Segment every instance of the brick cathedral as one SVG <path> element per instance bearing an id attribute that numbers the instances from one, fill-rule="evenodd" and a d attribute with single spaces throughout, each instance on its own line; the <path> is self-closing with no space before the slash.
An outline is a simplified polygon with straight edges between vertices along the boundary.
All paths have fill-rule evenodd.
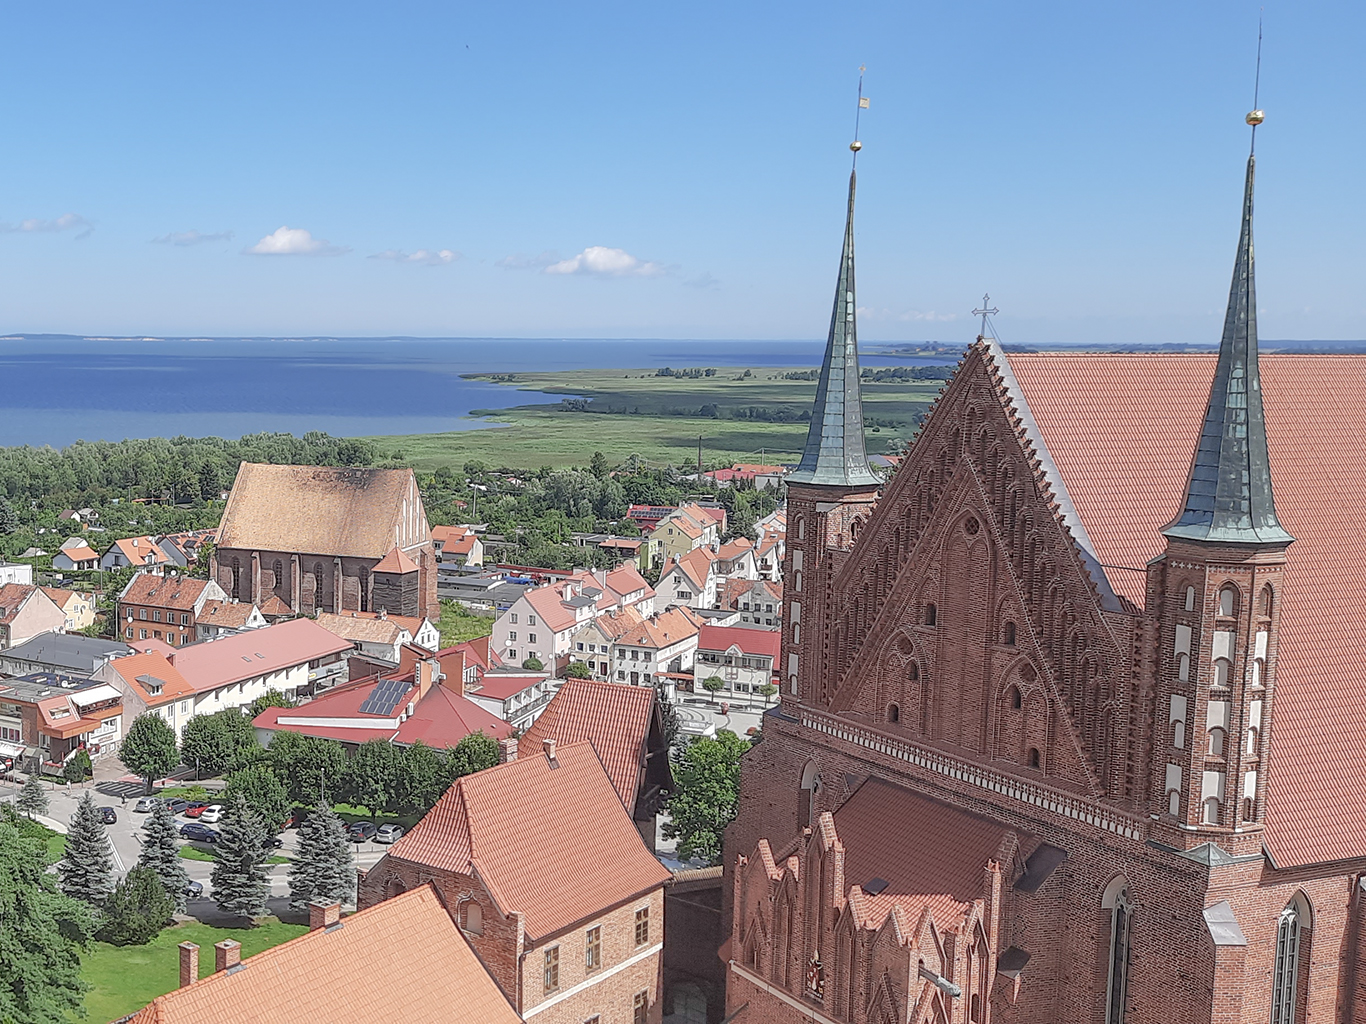
<path id="1" fill-rule="evenodd" d="M 1356 618 L 1366 586 L 1366 547 L 1357 517 L 1366 451 L 1357 439 L 1366 356 L 1258 355 L 1252 235 L 1254 160 L 1249 157 L 1233 278 L 1218 355 L 1007 355 L 983 327 L 891 479 L 871 474 L 864 449 L 855 322 L 852 179 L 833 318 L 805 453 L 789 483 L 781 701 L 743 767 L 740 811 L 726 838 L 727 1021 L 874 1024 L 1178 1024 L 1214 1022 L 1309 1024 L 1366 1020 L 1366 893 L 1366 640 Z"/>

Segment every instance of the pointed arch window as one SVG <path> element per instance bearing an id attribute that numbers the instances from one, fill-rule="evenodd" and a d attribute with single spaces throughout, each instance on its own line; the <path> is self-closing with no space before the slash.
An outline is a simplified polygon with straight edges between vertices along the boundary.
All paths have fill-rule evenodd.
<path id="1" fill-rule="evenodd" d="M 1208 755 L 1214 757 L 1224 757 L 1226 753 L 1227 735 L 1224 729 L 1216 726 L 1208 729 Z"/>
<path id="2" fill-rule="evenodd" d="M 1302 940 L 1309 925 L 1308 905 L 1298 894 L 1282 912 L 1278 921 L 1273 979 L 1271 1024 L 1298 1024 L 1298 1004 Z"/>
<path id="3" fill-rule="evenodd" d="M 1010 708 L 1017 710 L 1022 709 L 1022 695 L 1020 689 L 1016 686 L 1011 686 L 1009 693 Z"/>
<path id="4" fill-rule="evenodd" d="M 804 768 L 799 795 L 799 827 L 804 828 L 810 825 L 815 817 L 816 797 L 820 787 L 820 780 L 817 766 L 815 761 L 809 761 Z"/>
<path id="5" fill-rule="evenodd" d="M 1271 617 L 1274 605 L 1274 592 L 1272 586 L 1268 585 L 1262 589 L 1259 600 L 1258 614 L 1262 617 L 1268 618 Z"/>
<path id="6" fill-rule="evenodd" d="M 1225 617 L 1233 617 L 1237 611 L 1237 589 L 1231 585 L 1226 585 L 1219 593 L 1218 615 Z"/>
<path id="7" fill-rule="evenodd" d="M 1012 621 L 1007 621 L 1004 627 L 1004 642 L 1006 646 L 1015 646 L 1017 641 L 1017 629 L 1016 624 Z"/>
<path id="8" fill-rule="evenodd" d="M 1189 612 L 1195 610 L 1196 591 L 1194 586 L 1187 586 L 1185 594 L 1185 602 L 1184 609 Z"/>
<path id="9" fill-rule="evenodd" d="M 1105 1024 L 1125 1024 L 1128 980 L 1131 955 L 1130 945 L 1134 907 L 1125 881 L 1122 877 L 1114 880 L 1106 891 L 1101 905 L 1110 913 L 1110 938 L 1109 943 Z"/>

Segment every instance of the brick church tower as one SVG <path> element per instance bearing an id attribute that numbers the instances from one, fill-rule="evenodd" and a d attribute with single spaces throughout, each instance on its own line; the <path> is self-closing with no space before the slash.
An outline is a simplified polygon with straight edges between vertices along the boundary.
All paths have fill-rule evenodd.
<path id="1" fill-rule="evenodd" d="M 984 327 L 886 485 L 869 470 L 863 442 L 854 303 L 853 176 L 832 322 L 806 447 L 789 487 L 781 699 L 742 766 L 740 812 L 725 836 L 727 1019 L 739 1024 L 1204 1024 L 1366 1021 L 1366 769 L 1365 687 L 1356 682 L 1366 647 L 1341 621 L 1366 582 L 1342 567 L 1341 551 L 1360 542 L 1325 497 L 1366 472 L 1366 454 L 1341 448 L 1342 467 L 1302 456 L 1357 413 L 1357 389 L 1291 355 L 1258 359 L 1252 237 L 1253 161 L 1249 159 L 1233 282 L 1218 356 L 1007 355 Z M 1332 416 L 1305 414 L 1309 387 Z M 1272 470 L 1282 482 L 1282 521 L 1272 495 Z M 1339 368 L 1366 376 L 1366 359 L 1351 358 Z"/>

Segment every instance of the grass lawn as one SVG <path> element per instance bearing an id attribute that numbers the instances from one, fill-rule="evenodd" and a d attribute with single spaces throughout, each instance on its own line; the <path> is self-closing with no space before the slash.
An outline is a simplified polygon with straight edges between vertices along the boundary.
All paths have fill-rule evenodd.
<path id="1" fill-rule="evenodd" d="M 95 1024 L 114 1020 L 137 1010 L 156 997 L 177 988 L 179 967 L 177 944 L 186 940 L 200 945 L 200 977 L 212 974 L 214 965 L 213 944 L 229 937 L 241 942 L 243 959 L 302 934 L 308 930 L 306 925 L 285 924 L 273 917 L 250 929 L 217 928 L 192 922 L 167 928 L 145 946 L 118 947 L 95 941 L 83 958 L 82 976 L 93 988 L 86 996 L 87 1020 Z"/>
<path id="2" fill-rule="evenodd" d="M 198 847 L 187 844 L 179 847 L 179 854 L 181 858 L 195 861 L 212 862 L 215 858 L 211 852 Z M 290 862 L 290 858 L 278 855 L 271 855 L 267 862 L 271 864 L 281 864 Z"/>
<path id="3" fill-rule="evenodd" d="M 495 621 L 493 617 L 474 613 L 452 600 L 444 599 L 440 601 L 441 615 L 437 624 L 440 634 L 443 647 L 490 635 Z"/>
<path id="4" fill-rule="evenodd" d="M 194 799 L 211 800 L 216 794 L 211 793 L 202 786 L 194 785 L 184 785 L 180 786 L 167 787 L 157 791 L 155 795 L 160 798 L 170 798 L 179 797 L 187 799 Z"/>
<path id="5" fill-rule="evenodd" d="M 47 837 L 47 847 L 49 856 L 53 861 L 60 860 L 64 856 L 66 841 L 66 836 L 53 832 Z"/>
<path id="6" fill-rule="evenodd" d="M 366 809 L 353 805 L 338 803 L 331 805 L 333 811 L 344 821 L 348 824 L 357 821 L 372 821 L 377 825 L 388 823 L 396 823 L 402 825 L 406 831 L 416 824 L 417 818 L 385 814 L 375 815 L 367 813 Z"/>

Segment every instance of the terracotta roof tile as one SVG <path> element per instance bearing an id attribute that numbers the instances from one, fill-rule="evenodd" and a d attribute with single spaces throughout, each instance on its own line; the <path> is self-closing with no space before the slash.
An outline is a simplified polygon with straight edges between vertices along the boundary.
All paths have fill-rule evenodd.
<path id="1" fill-rule="evenodd" d="M 478 875 L 504 914 L 520 910 L 525 916 L 527 934 L 533 942 L 597 914 L 605 908 L 663 885 L 672 875 L 648 852 L 590 742 L 559 747 L 555 767 L 539 752 L 458 779 L 422 821 L 391 848 L 390 857 L 455 872 Z"/>
<path id="2" fill-rule="evenodd" d="M 1366 448 L 1355 438 L 1366 355 L 1270 355 L 1260 359 L 1268 438 L 1278 516 L 1296 540 L 1288 549 L 1284 604 L 1279 625 L 1275 703 L 1267 765 L 1266 846 L 1276 864 L 1285 867 L 1366 856 L 1366 684 L 1358 669 L 1366 659 L 1366 639 L 1353 618 L 1366 584 L 1366 532 L 1346 510 L 1357 506 L 1356 482 L 1366 478 Z M 1214 355 L 1012 355 L 1008 359 L 1114 590 L 1142 606 L 1145 562 L 1165 550 L 1160 530 L 1177 513 L 1214 369 Z"/>
<path id="3" fill-rule="evenodd" d="M 113 660 L 110 664 L 113 669 L 147 705 L 156 706 L 193 694 L 195 690 L 174 666 L 160 653 L 138 653 Z M 153 696 L 149 692 L 149 687 L 155 685 L 155 680 L 163 683 L 161 694 Z"/>
<path id="4" fill-rule="evenodd" d="M 208 586 L 210 581 L 183 576 L 164 576 L 154 573 L 137 573 L 119 596 L 119 602 L 188 611 L 193 609 L 195 604 Z"/>
<path id="5" fill-rule="evenodd" d="M 197 624 L 214 626 L 227 629 L 241 629 L 251 616 L 254 606 L 250 603 L 227 601 L 207 600 L 196 620 Z"/>
<path id="6" fill-rule="evenodd" d="M 331 1024 L 370 1024 L 380 1018 L 412 1022 L 443 1021 L 455 1024 L 517 1024 L 522 1020 L 459 930 L 433 886 L 429 883 L 342 919 L 341 927 L 314 930 L 242 961 L 241 970 L 217 972 L 158 998 L 131 1018 L 130 1024 L 290 1024 L 303 1020 L 325 1021 Z M 201 957 L 214 955 L 210 949 L 199 952 Z"/>
<path id="7" fill-rule="evenodd" d="M 673 645 L 697 635 L 703 622 L 692 609 L 684 606 L 677 606 L 641 622 L 617 637 L 615 642 L 622 644 L 659 649 Z"/>
<path id="8" fill-rule="evenodd" d="M 372 571 L 378 573 L 404 574 L 417 571 L 418 567 L 415 561 L 396 546 L 378 563 L 374 567 Z"/>
<path id="9" fill-rule="evenodd" d="M 351 649 L 351 644 L 309 619 L 295 619 L 240 633 L 223 636 L 174 649 L 174 665 L 198 693 L 242 680 L 252 678 Z"/>
<path id="10" fill-rule="evenodd" d="M 779 630 L 726 627 L 704 624 L 700 631 L 698 649 L 709 651 L 727 651 L 733 644 L 745 655 L 767 656 L 777 661 L 781 635 Z"/>
<path id="11" fill-rule="evenodd" d="M 117 540 L 111 545 L 111 549 L 116 547 L 123 554 L 126 561 L 132 565 L 159 565 L 169 563 L 170 558 L 153 540 L 150 536 Z M 152 556 L 149 562 L 148 555 Z"/>
<path id="12" fill-rule="evenodd" d="M 316 617 L 317 624 L 338 636 L 351 641 L 384 644 L 398 643 L 406 628 L 393 618 L 382 619 L 373 614 L 320 612 Z M 411 630 L 407 637 L 411 640 Z"/>

